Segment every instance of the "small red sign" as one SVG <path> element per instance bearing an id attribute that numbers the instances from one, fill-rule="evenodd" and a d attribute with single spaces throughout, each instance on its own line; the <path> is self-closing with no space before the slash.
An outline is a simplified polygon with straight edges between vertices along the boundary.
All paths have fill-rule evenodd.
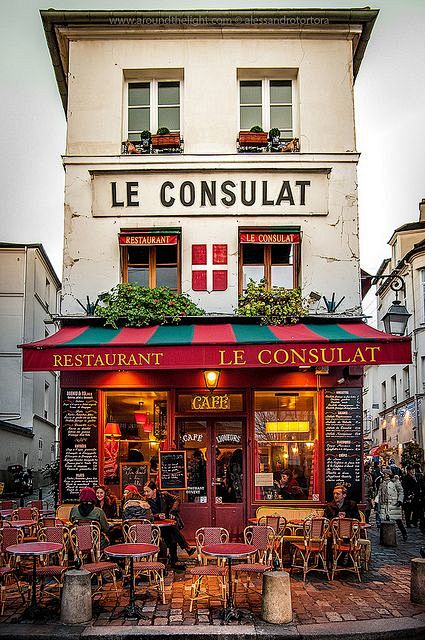
<path id="1" fill-rule="evenodd" d="M 228 286 L 228 272 L 225 270 L 213 270 L 213 291 L 223 291 L 227 290 Z"/>
<path id="2" fill-rule="evenodd" d="M 226 264 L 227 266 L 227 244 L 213 244 L 213 264 L 215 265 Z"/>

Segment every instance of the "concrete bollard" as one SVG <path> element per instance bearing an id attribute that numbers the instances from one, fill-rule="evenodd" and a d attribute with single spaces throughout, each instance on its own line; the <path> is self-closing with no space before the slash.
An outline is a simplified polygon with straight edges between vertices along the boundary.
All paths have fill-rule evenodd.
<path id="1" fill-rule="evenodd" d="M 397 547 L 396 528 L 396 523 L 393 521 L 382 521 L 380 528 L 380 545 L 388 547 Z"/>
<path id="2" fill-rule="evenodd" d="M 91 574 L 85 570 L 72 569 L 65 572 L 61 603 L 61 622 L 64 624 L 81 624 L 89 622 L 92 616 L 91 579 Z"/>
<path id="3" fill-rule="evenodd" d="M 411 561 L 411 579 L 410 598 L 412 602 L 420 604 L 425 604 L 425 558 L 413 558 Z"/>
<path id="4" fill-rule="evenodd" d="M 263 574 L 262 603 L 261 618 L 265 621 L 274 624 L 282 624 L 292 622 L 292 609 L 290 583 L 290 577 L 288 572 L 282 571 L 268 571 Z"/>

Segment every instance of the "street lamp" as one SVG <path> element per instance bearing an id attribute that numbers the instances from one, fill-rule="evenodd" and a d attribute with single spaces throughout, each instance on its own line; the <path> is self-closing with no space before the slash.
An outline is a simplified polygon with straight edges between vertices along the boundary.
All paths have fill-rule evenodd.
<path id="1" fill-rule="evenodd" d="M 384 326 L 386 332 L 395 335 L 404 336 L 408 321 L 411 315 L 404 304 L 402 304 L 397 295 L 400 290 L 404 290 L 405 286 L 403 278 L 399 275 L 394 274 L 384 275 L 377 274 L 373 276 L 369 275 L 364 278 L 371 279 L 375 285 L 380 280 L 389 281 L 389 288 L 396 293 L 396 298 L 390 306 L 388 310 L 385 314 L 382 319 Z"/>
<path id="2" fill-rule="evenodd" d="M 217 388 L 221 372 L 221 370 L 204 370 L 203 373 L 205 386 L 211 393 Z"/>

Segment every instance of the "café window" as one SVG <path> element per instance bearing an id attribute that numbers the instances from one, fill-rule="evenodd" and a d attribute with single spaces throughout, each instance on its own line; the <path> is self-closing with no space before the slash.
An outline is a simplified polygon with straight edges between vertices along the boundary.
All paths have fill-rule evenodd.
<path id="1" fill-rule="evenodd" d="M 255 126 L 261 126 L 264 131 L 268 131 L 273 128 L 279 128 L 282 140 L 291 140 L 294 136 L 293 113 L 293 81 L 286 79 L 274 79 L 264 78 L 253 80 L 240 80 L 240 130 L 248 131 Z"/>
<path id="2" fill-rule="evenodd" d="M 180 237 L 178 233 L 140 233 L 122 232 L 119 239 L 121 248 L 122 278 L 123 282 L 135 283 L 144 287 L 152 288 L 164 286 L 176 292 L 180 292 Z"/>
<path id="3" fill-rule="evenodd" d="M 298 287 L 298 281 L 300 249 L 300 231 L 282 231 L 269 229 L 263 230 L 240 231 L 239 238 L 239 291 L 244 292 L 251 279 L 257 283 L 261 280 L 265 280 L 267 288 L 271 288 L 275 286 L 290 289 Z"/>
<path id="4" fill-rule="evenodd" d="M 255 499 L 259 501 L 306 500 L 319 501 L 318 436 L 317 413 L 317 393 L 309 391 L 256 391 L 254 396 L 255 418 L 254 471 Z"/>
<path id="5" fill-rule="evenodd" d="M 172 132 L 180 131 L 180 117 L 181 85 L 180 81 L 174 81 L 153 79 L 145 82 L 128 82 L 127 132 L 129 141 L 140 142 L 140 132 L 147 130 L 154 133 L 160 128 L 166 127 Z"/>
<path id="6" fill-rule="evenodd" d="M 140 391 L 105 392 L 104 397 L 105 401 L 104 414 L 106 416 L 103 433 L 103 468 L 104 482 L 117 497 L 122 497 L 121 479 L 122 475 L 122 467 L 128 463 L 134 464 L 133 471 L 137 472 L 137 465 L 146 466 L 147 479 L 156 481 L 158 472 L 158 458 L 160 443 L 166 439 L 168 420 L 168 395 L 166 391 L 144 390 Z"/>

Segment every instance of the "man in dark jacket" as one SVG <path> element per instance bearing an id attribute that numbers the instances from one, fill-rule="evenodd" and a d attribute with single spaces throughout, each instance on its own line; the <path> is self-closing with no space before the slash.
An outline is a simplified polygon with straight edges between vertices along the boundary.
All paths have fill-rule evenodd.
<path id="1" fill-rule="evenodd" d="M 151 509 L 154 520 L 159 522 L 165 519 L 172 519 L 176 521 L 176 525 L 164 526 L 161 530 L 161 537 L 168 548 L 170 556 L 169 560 L 172 567 L 177 569 L 181 568 L 184 569 L 184 565 L 178 562 L 177 549 L 178 545 L 191 556 L 197 549 L 190 546 L 183 535 L 180 530 L 183 526 L 179 513 L 180 509 L 180 501 L 178 497 L 166 492 L 160 491 L 156 486 L 155 482 L 151 481 L 144 486 L 144 495 Z"/>
<path id="2" fill-rule="evenodd" d="M 360 520 L 360 514 L 356 502 L 347 498 L 347 488 L 343 485 L 336 485 L 333 490 L 333 500 L 326 504 L 324 514 L 325 518 L 332 519 L 340 516 Z"/>
<path id="3" fill-rule="evenodd" d="M 412 525 L 416 527 L 419 519 L 419 486 L 413 466 L 408 465 L 405 473 L 402 478 L 402 483 L 404 494 L 403 509 L 406 521 L 406 526 L 410 529 Z"/>

